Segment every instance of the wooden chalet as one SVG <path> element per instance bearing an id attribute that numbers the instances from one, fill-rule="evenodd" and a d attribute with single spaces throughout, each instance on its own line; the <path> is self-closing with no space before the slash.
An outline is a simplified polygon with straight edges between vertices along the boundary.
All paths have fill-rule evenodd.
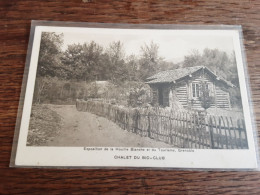
<path id="1" fill-rule="evenodd" d="M 210 107 L 214 107 L 230 109 L 231 108 L 229 91 L 230 87 L 234 87 L 234 85 L 224 79 L 219 77 L 213 72 L 208 68 L 204 66 L 197 66 L 193 67 L 180 68 L 173 70 L 163 71 L 156 74 L 148 78 L 146 83 L 150 85 L 153 98 L 152 103 L 154 105 L 158 105 L 164 107 L 169 107 L 179 106 L 185 108 L 202 110 L 200 96 L 201 92 L 201 88 L 200 86 L 202 82 L 206 85 L 210 96 L 213 97 L 213 100 Z"/>

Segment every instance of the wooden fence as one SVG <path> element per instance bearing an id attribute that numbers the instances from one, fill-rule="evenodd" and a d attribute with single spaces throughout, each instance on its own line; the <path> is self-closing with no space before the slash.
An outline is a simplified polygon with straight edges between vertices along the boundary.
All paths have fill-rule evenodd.
<path id="1" fill-rule="evenodd" d="M 131 132 L 170 144 L 176 147 L 185 148 L 198 148 L 221 149 L 246 149 L 248 146 L 244 119 L 234 119 L 230 117 L 205 116 L 202 112 L 188 112 L 172 111 L 161 108 L 133 109 L 118 106 L 98 101 L 89 101 L 77 100 L 76 107 L 78 111 L 86 111 L 99 116 L 104 117 L 120 126 L 121 128 Z"/>

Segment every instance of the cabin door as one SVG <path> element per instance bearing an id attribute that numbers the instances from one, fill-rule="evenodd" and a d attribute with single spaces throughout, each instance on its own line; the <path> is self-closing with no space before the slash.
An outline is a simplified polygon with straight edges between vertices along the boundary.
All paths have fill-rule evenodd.
<path id="1" fill-rule="evenodd" d="M 160 106 L 163 106 L 163 89 L 164 88 L 160 87 L 158 89 L 158 102 Z"/>

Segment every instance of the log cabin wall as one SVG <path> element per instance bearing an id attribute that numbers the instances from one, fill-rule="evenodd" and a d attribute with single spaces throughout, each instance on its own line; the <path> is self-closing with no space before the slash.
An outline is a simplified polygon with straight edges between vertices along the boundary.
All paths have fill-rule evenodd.
<path id="1" fill-rule="evenodd" d="M 229 109 L 231 108 L 230 101 L 230 99 L 229 92 L 225 91 L 226 90 L 225 88 L 220 86 L 216 84 L 216 97 L 215 95 L 216 100 L 215 101 L 218 108 L 222 108 Z"/>
<path id="2" fill-rule="evenodd" d="M 183 81 L 179 83 L 177 83 L 175 88 L 176 92 L 176 95 L 179 101 L 183 106 L 185 108 L 187 108 L 188 102 L 188 98 L 187 100 L 188 95 L 188 91 L 186 81 L 187 83 L 186 79 L 185 81 Z"/>
<path id="3" fill-rule="evenodd" d="M 193 94 L 192 84 L 196 84 L 201 85 L 201 82 L 206 82 L 208 85 L 210 91 L 210 95 L 214 97 L 215 96 L 214 89 L 213 78 L 206 72 L 203 71 L 205 70 L 202 70 L 198 72 L 192 75 L 192 76 L 188 82 L 189 90 L 189 98 L 190 104 L 193 110 L 194 109 L 199 109 L 199 110 L 203 109 L 201 105 L 201 102 L 198 97 L 194 97 Z M 211 107 L 215 107 L 215 106 L 214 102 L 211 106 Z"/>
<path id="4" fill-rule="evenodd" d="M 203 109 L 201 105 L 201 102 L 198 97 L 194 97 L 192 86 L 192 84 L 201 84 L 201 82 L 206 82 L 208 85 L 210 92 L 210 96 L 213 96 L 215 100 L 211 105 L 211 107 L 215 107 L 224 108 L 228 109 L 231 108 L 230 103 L 230 97 L 228 92 L 226 86 L 219 81 L 214 82 L 215 79 L 211 77 L 211 75 L 206 72 L 203 71 L 205 70 L 202 70 L 198 72 L 188 77 L 187 77 L 182 81 L 177 83 L 175 88 L 177 97 L 179 101 L 183 106 L 185 108 L 199 109 L 199 110 Z"/>
<path id="5" fill-rule="evenodd" d="M 183 107 L 183 108 L 192 109 L 202 110 L 201 101 L 198 95 L 198 91 L 196 96 L 194 93 L 193 85 L 197 85 L 198 88 L 201 84 L 201 82 L 206 82 L 208 86 L 210 92 L 210 96 L 214 96 L 214 100 L 210 107 L 217 107 L 221 108 L 230 109 L 231 108 L 230 104 L 230 100 L 229 93 L 227 87 L 223 82 L 212 77 L 213 76 L 203 69 L 191 75 L 185 77 L 181 80 L 174 84 L 174 83 L 169 84 L 165 83 L 151 85 L 151 92 L 153 97 L 152 102 L 153 105 L 159 105 L 165 107 L 167 107 L 171 105 L 175 105 L 177 100 Z M 177 97 L 172 98 L 171 99 L 170 94 L 175 94 L 173 95 Z M 169 92 L 172 90 L 172 93 Z M 200 91 L 200 89 L 197 90 Z"/>

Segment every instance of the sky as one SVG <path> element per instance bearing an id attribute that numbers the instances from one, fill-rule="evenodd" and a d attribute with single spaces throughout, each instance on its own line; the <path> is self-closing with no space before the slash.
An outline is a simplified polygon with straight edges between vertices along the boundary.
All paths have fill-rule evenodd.
<path id="1" fill-rule="evenodd" d="M 222 30 L 215 30 L 211 31 L 207 30 L 202 31 L 200 30 L 169 30 L 161 29 L 163 30 L 143 29 L 144 30 L 136 29 L 117 29 L 95 28 L 88 28 L 74 29 L 76 30 L 66 28 L 68 29 L 60 30 L 56 33 L 62 32 L 64 36 L 64 41 L 63 50 L 65 50 L 69 44 L 77 43 L 82 43 L 94 41 L 104 47 L 108 47 L 111 42 L 120 40 L 123 44 L 126 56 L 131 54 L 140 55 L 140 49 L 142 45 L 147 44 L 149 45 L 152 41 L 159 45 L 159 56 L 164 58 L 165 60 L 170 61 L 175 63 L 179 62 L 183 60 L 185 55 L 188 55 L 192 50 L 196 49 L 203 53 L 204 48 L 214 49 L 218 49 L 227 52 L 229 55 L 234 50 L 232 34 L 226 32 Z"/>

